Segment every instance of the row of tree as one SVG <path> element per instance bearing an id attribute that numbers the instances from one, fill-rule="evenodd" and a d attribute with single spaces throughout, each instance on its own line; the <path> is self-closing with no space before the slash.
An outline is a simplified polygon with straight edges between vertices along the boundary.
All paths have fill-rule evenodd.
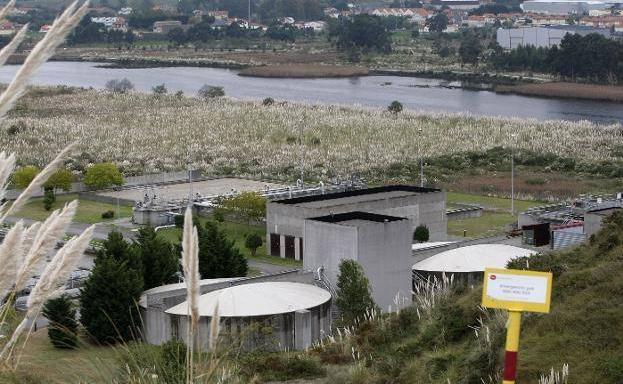
<path id="1" fill-rule="evenodd" d="M 135 36 L 132 30 L 128 30 L 125 32 L 118 30 L 109 29 L 104 25 L 100 23 L 96 23 L 92 22 L 89 16 L 83 18 L 80 23 L 67 38 L 67 44 L 72 45 L 88 43 L 106 43 L 117 44 L 121 43 L 134 44 Z"/>
<path id="2" fill-rule="evenodd" d="M 499 46 L 490 59 L 495 68 L 508 70 L 529 70 L 537 72 L 552 73 L 569 79 L 583 78 L 600 82 L 613 82 L 623 79 L 623 42 L 607 38 L 600 34 L 590 34 L 583 36 L 576 34 L 567 34 L 562 40 L 559 46 L 554 46 L 550 48 L 536 48 L 532 46 L 520 46 L 508 52 L 504 52 Z"/>

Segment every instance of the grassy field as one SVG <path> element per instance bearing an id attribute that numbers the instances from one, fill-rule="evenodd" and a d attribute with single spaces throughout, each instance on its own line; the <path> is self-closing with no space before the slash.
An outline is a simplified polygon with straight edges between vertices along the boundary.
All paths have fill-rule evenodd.
<path id="1" fill-rule="evenodd" d="M 237 247 L 246 258 L 266 263 L 280 265 L 296 268 L 303 266 L 301 262 L 290 259 L 284 259 L 267 255 L 265 242 L 266 236 L 265 227 L 261 227 L 227 221 L 219 224 L 225 231 L 229 239 L 233 239 Z M 256 233 L 262 238 L 264 243 L 258 249 L 255 257 L 251 256 L 250 250 L 245 247 L 245 238 L 252 233 Z M 180 242 L 181 230 L 177 228 L 169 228 L 158 231 L 159 234 L 174 243 Z M 205 222 L 206 218 L 200 218 L 201 223 Z M 252 274 L 257 272 L 251 271 Z"/>
<path id="2" fill-rule="evenodd" d="M 112 204 L 101 203 L 88 200 L 80 200 L 74 221 L 77 222 L 90 224 L 115 220 L 117 218 L 107 219 L 102 219 L 101 214 L 106 211 L 111 210 L 116 214 L 117 210 L 117 206 Z M 47 212 L 43 206 L 42 198 L 32 198 L 25 207 L 18 212 L 15 216 L 41 221 L 45 220 L 53 210 L 64 207 L 63 205 L 78 198 L 78 195 L 70 194 L 66 195 L 60 195 L 56 197 L 56 201 L 51 210 Z M 119 210 L 121 218 L 132 216 L 132 207 L 120 205 Z"/>
<path id="3" fill-rule="evenodd" d="M 615 86 L 599 85 L 557 82 L 555 83 L 527 84 L 512 86 L 500 86 L 496 87 L 496 92 L 503 93 L 513 93 L 523 95 L 560 98 L 574 98 L 604 101 L 623 102 L 623 86 Z"/>
<path id="4" fill-rule="evenodd" d="M 259 174 L 293 176 L 300 161 L 297 139 L 300 122 L 305 122 L 304 138 L 306 174 L 310 178 L 353 174 L 386 175 L 389 168 L 402 164 L 417 164 L 419 152 L 426 157 L 470 151 L 480 152 L 497 147 L 507 147 L 516 140 L 516 148 L 571 157 L 580 161 L 595 161 L 619 158 L 616 151 L 620 137 L 618 125 L 604 126 L 585 122 L 544 121 L 468 116 L 459 114 L 403 112 L 396 116 L 382 109 L 364 109 L 330 106 L 314 106 L 288 103 L 263 106 L 261 101 L 251 102 L 222 99 L 207 102 L 193 98 L 170 96 L 159 97 L 143 94 L 112 95 L 92 90 L 76 90 L 70 94 L 26 98 L 19 109 L 10 114 L 6 125 L 24 124 L 20 131 L 12 134 L 7 130 L 0 131 L 0 144 L 6 151 L 15 152 L 22 164 L 40 165 L 50 160 L 69 142 L 77 142 L 81 156 L 71 160 L 82 168 L 93 162 L 110 161 L 118 163 L 127 174 L 183 170 L 190 155 L 198 169 L 211 174 Z M 272 96 L 268 88 L 264 97 Z M 514 140 L 511 135 L 515 132 L 519 134 Z"/>
<path id="5" fill-rule="evenodd" d="M 32 376 L 38 380 L 33 379 L 32 382 L 39 383 L 61 384 L 70 382 L 107 383 L 111 382 L 116 373 L 117 365 L 116 361 L 120 354 L 120 350 L 109 347 L 100 347 L 85 343 L 75 350 L 58 349 L 53 347 L 49 340 L 46 329 L 41 329 L 30 336 L 23 351 L 17 373 L 19 377 L 18 382 L 26 382 L 27 377 Z"/>
<path id="6" fill-rule="evenodd" d="M 452 192 L 447 192 L 447 203 L 449 207 L 456 206 L 456 204 L 475 204 L 483 207 L 484 211 L 481 217 L 448 221 L 448 235 L 464 237 L 464 230 L 466 231 L 465 236 L 473 238 L 478 237 L 498 235 L 507 231 L 512 223 L 516 223 L 517 219 L 516 215 L 510 214 L 511 203 L 510 199 L 499 198 L 486 196 Z M 543 205 L 544 203 L 536 201 L 515 200 L 515 211 L 520 212 L 535 206 Z"/>

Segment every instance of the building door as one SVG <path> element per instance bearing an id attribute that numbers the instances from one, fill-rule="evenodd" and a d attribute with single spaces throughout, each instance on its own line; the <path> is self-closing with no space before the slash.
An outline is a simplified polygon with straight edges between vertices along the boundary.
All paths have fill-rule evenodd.
<path id="1" fill-rule="evenodd" d="M 280 235 L 278 234 L 271 233 L 270 236 L 270 255 L 275 256 L 280 256 Z"/>
<path id="2" fill-rule="evenodd" d="M 285 257 L 288 258 L 294 259 L 295 257 L 295 240 L 294 236 L 285 236 Z"/>

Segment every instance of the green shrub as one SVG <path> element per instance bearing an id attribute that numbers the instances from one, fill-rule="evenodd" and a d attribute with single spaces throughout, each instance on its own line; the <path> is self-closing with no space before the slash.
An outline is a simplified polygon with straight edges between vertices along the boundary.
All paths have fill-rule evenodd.
<path id="1" fill-rule="evenodd" d="M 109 219 L 114 218 L 115 214 L 114 211 L 110 210 L 107 210 L 101 214 L 102 219 Z"/>
<path id="2" fill-rule="evenodd" d="M 241 357 L 241 368 L 243 375 L 250 378 L 257 375 L 264 381 L 283 381 L 299 379 L 311 379 L 326 376 L 326 371 L 318 360 L 306 354 L 280 353 L 268 354 L 270 353 L 253 353 Z"/>
<path id="3" fill-rule="evenodd" d="M 174 218 L 174 223 L 175 227 L 182 229 L 184 226 L 184 216 L 182 215 L 175 215 Z"/>
<path id="4" fill-rule="evenodd" d="M 48 335 L 52 344 L 55 348 L 68 349 L 72 349 L 76 347 L 78 343 L 77 332 L 78 324 L 75 319 L 76 315 L 76 311 L 70 299 L 65 296 L 61 296 L 57 298 L 49 300 L 45 303 L 42 314 L 51 322 L 48 328 Z"/>
<path id="5" fill-rule="evenodd" d="M 51 189 L 47 189 L 44 191 L 43 202 L 44 208 L 46 211 L 50 211 L 52 207 L 56 200 L 56 198 L 53 190 Z"/>
<path id="6" fill-rule="evenodd" d="M 430 232 L 426 225 L 419 225 L 415 230 L 413 234 L 413 240 L 417 242 L 421 243 L 429 241 L 430 236 Z"/>
<path id="7" fill-rule="evenodd" d="M 255 256 L 256 254 L 257 249 L 263 244 L 262 237 L 256 233 L 250 233 L 246 238 L 245 243 L 245 247 L 249 249 L 251 253 L 252 256 Z"/>
<path id="8" fill-rule="evenodd" d="M 270 106 L 274 104 L 274 99 L 270 97 L 268 97 L 264 99 L 262 103 L 265 106 Z"/>

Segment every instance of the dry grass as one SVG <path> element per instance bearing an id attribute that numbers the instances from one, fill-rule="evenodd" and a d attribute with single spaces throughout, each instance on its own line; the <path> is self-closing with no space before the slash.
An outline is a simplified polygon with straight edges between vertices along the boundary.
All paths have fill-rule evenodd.
<path id="1" fill-rule="evenodd" d="M 517 148 L 540 152 L 548 152 L 577 159 L 610 160 L 620 141 L 621 125 L 602 126 L 587 122 L 540 121 L 533 119 L 516 119 L 405 111 L 395 116 L 381 109 L 362 109 L 334 106 L 315 106 L 292 104 L 262 106 L 260 102 L 242 102 L 222 99 L 205 102 L 192 98 L 158 97 L 142 94 L 111 95 L 96 91 L 77 91 L 71 94 L 30 98 L 24 104 L 24 110 L 13 114 L 7 124 L 24 123 L 27 128 L 12 136 L 5 129 L 0 131 L 0 146 L 15 153 L 22 164 L 41 165 L 53 158 L 67 143 L 78 141 L 78 150 L 90 155 L 93 162 L 114 161 L 130 174 L 185 169 L 189 154 L 197 167 L 209 173 L 225 174 L 290 175 L 300 161 L 298 139 L 300 123 L 304 123 L 305 166 L 307 175 L 326 178 L 335 175 L 348 175 L 354 172 L 382 174 L 392 165 L 418 162 L 418 148 L 425 157 L 469 151 L 481 152 L 494 147 L 511 145 L 511 133 L 517 133 Z"/>
<path id="2" fill-rule="evenodd" d="M 614 86 L 557 82 L 550 83 L 528 84 L 513 86 L 500 86 L 496 87 L 496 92 L 505 93 L 514 93 L 522 95 L 561 98 L 571 98 L 604 101 L 623 102 L 623 86 Z"/>
<path id="3" fill-rule="evenodd" d="M 273 65 L 253 67 L 247 68 L 240 71 L 239 75 L 244 76 L 276 78 L 321 78 L 344 77 L 355 77 L 368 75 L 369 72 L 367 68 L 354 66 L 325 65 L 315 64 L 294 64 L 292 65 Z"/>

